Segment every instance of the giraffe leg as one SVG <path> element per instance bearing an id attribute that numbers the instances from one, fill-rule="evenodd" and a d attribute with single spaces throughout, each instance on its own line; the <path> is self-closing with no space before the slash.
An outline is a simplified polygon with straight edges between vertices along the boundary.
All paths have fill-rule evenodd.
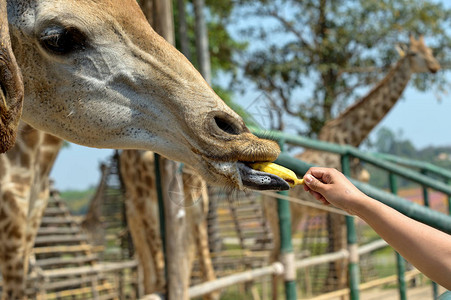
<path id="1" fill-rule="evenodd" d="M 162 241 L 160 236 L 159 231 L 158 221 L 154 220 L 148 223 L 148 219 L 144 220 L 146 236 L 147 242 L 146 243 L 149 247 L 150 252 L 153 264 L 155 280 L 155 290 L 158 292 L 164 293 L 166 289 L 165 269 L 165 265 L 163 249 Z"/>
<path id="2" fill-rule="evenodd" d="M 199 258 L 201 268 L 203 276 L 204 281 L 211 281 L 216 280 L 216 276 L 214 270 L 210 254 L 209 248 L 207 228 L 207 223 L 204 219 L 204 221 L 194 227 L 196 227 L 196 240 Z M 215 300 L 219 299 L 220 295 L 219 291 L 213 292 L 203 297 L 204 300 Z"/>
<path id="3" fill-rule="evenodd" d="M 143 279 L 144 291 L 146 294 L 150 294 L 154 292 L 163 292 L 165 288 L 164 269 L 164 261 L 159 234 L 157 232 L 158 228 L 154 228 L 156 225 L 154 218 L 148 219 L 143 205 L 143 209 L 138 211 L 135 203 L 136 199 L 131 199 L 127 197 L 126 200 L 126 205 L 127 221 L 132 237 L 134 246 L 139 260 L 140 266 L 143 272 Z"/>

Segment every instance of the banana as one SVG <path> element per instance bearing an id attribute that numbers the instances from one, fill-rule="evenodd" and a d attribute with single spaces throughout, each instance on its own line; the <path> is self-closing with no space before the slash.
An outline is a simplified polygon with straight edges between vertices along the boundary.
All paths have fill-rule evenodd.
<path id="1" fill-rule="evenodd" d="M 293 186 L 304 184 L 304 180 L 302 179 L 298 179 L 295 173 L 291 170 L 282 166 L 269 162 L 258 162 L 249 165 L 252 169 L 272 174 L 278 176 L 284 180 L 288 183 L 290 187 L 295 187 Z"/>

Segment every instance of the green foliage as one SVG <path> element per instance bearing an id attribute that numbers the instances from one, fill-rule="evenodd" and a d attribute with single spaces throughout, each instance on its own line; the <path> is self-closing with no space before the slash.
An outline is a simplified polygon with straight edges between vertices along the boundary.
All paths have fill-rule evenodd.
<path id="1" fill-rule="evenodd" d="M 242 52 L 247 46 L 247 42 L 239 42 L 233 39 L 228 31 L 227 26 L 230 16 L 234 6 L 231 0 L 216 1 L 208 0 L 205 3 L 207 11 L 206 15 L 209 41 L 209 48 L 213 83 L 213 87 L 216 93 L 233 109 L 244 119 L 247 124 L 255 125 L 255 123 L 250 115 L 241 107 L 232 100 L 232 94 L 230 90 L 227 90 L 216 83 L 219 73 L 227 74 L 228 73 L 235 74 L 237 71 L 237 66 L 233 61 L 232 57 L 238 53 Z M 195 23 L 194 14 L 191 1 L 187 1 L 187 30 L 189 42 L 189 49 L 188 57 L 195 67 L 198 68 L 198 64 L 196 55 L 195 30 L 194 31 Z M 178 16 L 179 12 L 175 9 L 175 29 L 180 26 Z M 180 38 L 179 33 L 176 29 L 176 46 L 180 49 Z M 176 4 L 174 0 L 174 7 L 178 7 Z"/>
<path id="2" fill-rule="evenodd" d="M 391 154 L 411 159 L 425 161 L 446 169 L 451 169 L 451 146 L 435 147 L 429 147 L 419 150 L 414 147 L 411 141 L 402 137 L 402 131 L 396 134 L 388 128 L 384 127 L 377 132 L 375 140 L 369 142 L 369 149 L 372 151 Z M 371 184 L 379 187 L 388 188 L 388 176 L 386 172 L 370 165 L 365 165 L 365 168 L 370 172 L 371 176 L 370 182 Z M 412 185 L 412 183 L 405 180 L 399 180 L 399 185 L 403 187 Z M 441 154 L 446 157 L 442 159 Z"/>
<path id="3" fill-rule="evenodd" d="M 91 198 L 92 198 L 95 192 L 95 188 L 91 188 L 82 191 L 78 190 L 68 190 L 61 192 L 60 196 L 67 204 L 70 211 L 73 215 L 83 215 L 87 212 Z"/>
<path id="4" fill-rule="evenodd" d="M 246 47 L 246 42 L 238 42 L 231 37 L 226 27 L 233 5 L 230 0 L 223 1 L 205 1 L 207 11 L 206 16 L 209 40 L 209 47 L 213 77 L 220 71 L 227 72 L 232 72 L 236 71 L 237 66 L 232 63 L 232 56 L 236 53 L 244 50 Z M 194 28 L 195 24 L 194 14 L 191 1 L 187 1 L 187 22 L 188 30 L 187 30 L 190 47 L 189 57 L 194 66 L 198 66 L 196 55 L 195 32 Z M 180 27 L 178 15 L 179 11 L 175 10 L 175 28 Z M 180 49 L 180 38 L 179 33 L 176 29 L 176 47 Z M 173 6 L 176 7 L 176 2 Z"/>
<path id="5" fill-rule="evenodd" d="M 258 89 L 270 95 L 278 109 L 301 119 L 305 124 L 307 129 L 302 134 L 315 136 L 324 124 L 358 96 L 359 88 L 368 88 L 377 82 L 386 71 L 388 66 L 398 58 L 395 49 L 396 43 L 408 41 L 409 33 L 424 34 L 442 65 L 449 63 L 449 53 L 451 46 L 449 31 L 451 11 L 435 1 L 399 0 L 364 0 L 356 1 L 334 0 L 307 0 L 303 1 L 287 0 L 241 0 L 236 10 L 239 18 L 246 18 L 247 22 L 243 25 L 240 34 L 248 39 L 252 45 L 245 57 L 240 58 L 245 77 L 253 82 Z M 443 74 L 430 75 L 415 76 L 413 83 L 419 90 L 434 89 L 441 91 L 445 88 L 447 83 Z"/>

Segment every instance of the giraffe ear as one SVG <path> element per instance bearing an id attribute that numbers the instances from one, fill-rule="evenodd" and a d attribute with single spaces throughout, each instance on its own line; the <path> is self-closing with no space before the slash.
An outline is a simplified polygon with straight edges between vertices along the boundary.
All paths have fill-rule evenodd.
<path id="1" fill-rule="evenodd" d="M 4 153 L 14 145 L 18 126 L 22 111 L 24 92 L 22 77 L 20 70 L 15 58 L 11 45 L 8 22 L 6 0 L 0 0 L 0 153 Z"/>
<path id="2" fill-rule="evenodd" d="M 407 52 L 406 46 L 404 45 L 397 44 L 395 47 L 396 50 L 400 56 L 400 57 L 404 57 L 406 54 L 406 50 Z"/>

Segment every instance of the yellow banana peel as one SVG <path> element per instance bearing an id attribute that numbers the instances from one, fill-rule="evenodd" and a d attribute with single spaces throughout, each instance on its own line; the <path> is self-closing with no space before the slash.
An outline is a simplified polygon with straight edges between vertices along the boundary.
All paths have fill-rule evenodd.
<path id="1" fill-rule="evenodd" d="M 293 187 L 297 185 L 301 185 L 305 183 L 303 179 L 298 179 L 296 175 L 293 171 L 289 169 L 274 163 L 268 162 L 258 162 L 249 165 L 252 169 L 272 174 L 278 176 L 284 180 L 288 183 L 290 187 Z"/>

